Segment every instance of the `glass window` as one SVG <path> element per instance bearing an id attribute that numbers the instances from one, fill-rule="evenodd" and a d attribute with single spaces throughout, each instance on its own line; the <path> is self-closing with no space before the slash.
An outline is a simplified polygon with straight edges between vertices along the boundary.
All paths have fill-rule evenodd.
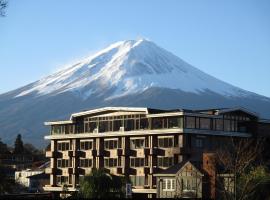
<path id="1" fill-rule="evenodd" d="M 201 138 L 196 138 L 195 141 L 195 146 L 198 148 L 202 148 L 203 146 L 203 139 Z"/>
<path id="2" fill-rule="evenodd" d="M 130 181 L 131 179 L 132 186 L 144 186 L 145 184 L 145 177 L 143 176 L 130 176 Z"/>
<path id="3" fill-rule="evenodd" d="M 223 131 L 223 119 L 215 119 L 215 129 L 218 131 Z"/>
<path id="4" fill-rule="evenodd" d="M 210 123 L 210 119 L 208 118 L 200 118 L 200 129 L 205 129 L 209 130 L 211 127 Z"/>
<path id="5" fill-rule="evenodd" d="M 118 140 L 105 140 L 104 142 L 105 146 L 105 149 L 117 149 L 118 147 Z"/>
<path id="6" fill-rule="evenodd" d="M 120 129 L 120 127 L 124 127 L 123 122 L 123 120 L 116 120 L 114 121 L 113 122 L 113 131 L 119 131 Z"/>
<path id="7" fill-rule="evenodd" d="M 140 121 L 140 129 L 148 129 L 148 119 L 146 118 L 142 118 Z"/>
<path id="8" fill-rule="evenodd" d="M 163 127 L 163 118 L 152 118 L 152 129 L 162 129 Z"/>
<path id="9" fill-rule="evenodd" d="M 117 167 L 118 165 L 117 166 L 118 160 L 117 158 L 105 158 L 104 161 L 104 166 L 107 167 Z"/>
<path id="10" fill-rule="evenodd" d="M 135 129 L 134 126 L 134 119 L 129 119 L 125 120 L 124 124 L 125 122 L 125 131 L 130 131 Z"/>
<path id="11" fill-rule="evenodd" d="M 186 128 L 196 129 L 195 128 L 195 117 L 186 117 Z"/>
<path id="12" fill-rule="evenodd" d="M 145 165 L 145 159 L 143 158 L 130 158 L 130 166 L 133 167 L 144 167 Z"/>
<path id="13" fill-rule="evenodd" d="M 180 117 L 169 117 L 168 120 L 168 128 L 182 128 L 182 123 L 183 119 Z"/>
<path id="14" fill-rule="evenodd" d="M 143 139 L 131 139 L 131 141 L 130 146 L 131 144 L 130 148 L 133 149 L 140 149 L 145 147 L 145 140 Z"/>
<path id="15" fill-rule="evenodd" d="M 173 137 L 168 137 L 166 138 L 158 138 L 158 146 L 162 148 L 170 148 L 174 146 Z"/>
<path id="16" fill-rule="evenodd" d="M 158 167 L 169 167 L 173 165 L 174 163 L 174 158 L 172 157 L 158 157 Z"/>
<path id="17" fill-rule="evenodd" d="M 230 120 L 224 120 L 224 131 L 231 131 L 230 124 Z"/>
<path id="18" fill-rule="evenodd" d="M 162 185 L 162 189 L 165 191 L 175 191 L 175 179 L 163 179 Z"/>

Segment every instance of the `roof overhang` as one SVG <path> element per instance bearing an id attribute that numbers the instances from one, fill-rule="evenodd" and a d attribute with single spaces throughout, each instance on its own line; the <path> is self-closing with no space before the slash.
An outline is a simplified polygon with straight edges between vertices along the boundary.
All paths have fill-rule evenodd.
<path id="1" fill-rule="evenodd" d="M 45 122 L 44 125 L 60 125 L 67 124 L 71 124 L 74 122 L 71 120 L 66 120 L 64 121 L 59 121 Z"/>
<path id="2" fill-rule="evenodd" d="M 241 107 L 234 107 L 236 108 L 231 108 L 219 110 L 218 113 L 219 114 L 223 114 L 225 113 L 237 111 L 241 111 L 255 117 L 259 118 L 259 114 L 251 111 L 245 108 Z"/>
<path id="3" fill-rule="evenodd" d="M 137 107 L 103 107 L 105 108 L 101 108 L 89 110 L 85 111 L 72 114 L 70 119 L 71 121 L 74 117 L 78 117 L 86 115 L 96 114 L 101 112 L 114 111 L 118 111 L 123 112 L 121 111 L 128 112 L 142 112 L 146 114 L 148 114 L 148 110 L 147 108 Z"/>

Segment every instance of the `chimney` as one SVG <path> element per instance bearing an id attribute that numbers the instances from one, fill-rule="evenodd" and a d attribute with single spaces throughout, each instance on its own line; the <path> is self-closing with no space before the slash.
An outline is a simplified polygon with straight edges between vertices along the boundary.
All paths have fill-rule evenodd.
<path id="1" fill-rule="evenodd" d="M 206 183 L 204 191 L 205 194 L 203 195 L 207 198 L 214 199 L 216 199 L 216 158 L 215 153 L 203 153 L 203 169 L 205 173 L 206 171 L 206 179 L 205 181 Z"/>

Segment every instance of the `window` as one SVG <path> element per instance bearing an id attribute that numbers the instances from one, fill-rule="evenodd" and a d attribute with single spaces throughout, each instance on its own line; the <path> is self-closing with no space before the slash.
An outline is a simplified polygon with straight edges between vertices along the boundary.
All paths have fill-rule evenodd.
<path id="1" fill-rule="evenodd" d="M 168 120 L 168 128 L 182 128 L 182 124 L 183 118 L 179 117 L 169 117 Z"/>
<path id="2" fill-rule="evenodd" d="M 126 119 L 124 122 L 125 131 L 130 131 L 135 129 L 134 124 L 134 119 Z"/>
<path id="3" fill-rule="evenodd" d="M 142 118 L 140 121 L 140 129 L 148 129 L 148 119 L 146 118 Z"/>
<path id="4" fill-rule="evenodd" d="M 210 123 L 210 119 L 208 118 L 200 118 L 200 129 L 205 129 L 209 130 L 211 127 Z"/>
<path id="5" fill-rule="evenodd" d="M 92 160 L 93 159 L 80 159 L 80 161 L 79 166 L 82 167 L 87 167 L 85 168 L 89 167 L 92 167 L 92 163 L 93 165 Z"/>
<path id="6" fill-rule="evenodd" d="M 145 184 L 145 177 L 143 176 L 130 176 L 130 181 L 131 179 L 132 186 L 144 186 Z"/>
<path id="7" fill-rule="evenodd" d="M 61 185 L 68 184 L 69 183 L 68 178 L 69 180 L 68 176 L 57 176 L 57 181 L 56 179 L 57 185 Z"/>
<path id="8" fill-rule="evenodd" d="M 131 139 L 131 141 L 130 146 L 131 144 L 130 148 L 133 149 L 138 149 L 146 147 L 145 146 L 145 140 L 143 139 Z"/>
<path id="9" fill-rule="evenodd" d="M 105 145 L 105 149 L 117 149 L 118 147 L 118 140 L 106 140 L 104 141 Z"/>
<path id="10" fill-rule="evenodd" d="M 163 137 L 165 138 L 158 138 L 158 146 L 162 148 L 170 148 L 174 146 L 173 137 L 165 137 L 167 138 Z"/>
<path id="11" fill-rule="evenodd" d="M 182 180 L 183 190 L 184 191 L 196 191 L 197 189 L 197 182 L 196 178 L 186 178 Z"/>
<path id="12" fill-rule="evenodd" d="M 57 150 L 60 151 L 65 151 L 70 150 L 69 142 L 60 142 L 58 143 L 57 144 Z"/>
<path id="13" fill-rule="evenodd" d="M 195 117 L 186 117 L 186 128 L 196 129 L 195 128 Z"/>
<path id="14" fill-rule="evenodd" d="M 117 164 L 117 160 L 119 159 L 115 158 L 105 158 L 104 161 L 104 166 L 107 167 L 117 167 L 118 165 Z"/>
<path id="15" fill-rule="evenodd" d="M 230 124 L 230 120 L 224 120 L 224 131 L 231 131 Z"/>
<path id="16" fill-rule="evenodd" d="M 117 120 L 113 121 L 113 131 L 118 131 L 121 129 L 119 128 L 125 126 L 123 124 L 123 120 L 121 119 L 122 120 Z"/>
<path id="17" fill-rule="evenodd" d="M 162 187 L 163 191 L 175 191 L 175 179 L 163 179 L 162 183 Z"/>
<path id="18" fill-rule="evenodd" d="M 130 166 L 133 167 L 144 167 L 145 165 L 145 158 L 130 158 Z"/>
<path id="19" fill-rule="evenodd" d="M 81 141 L 80 144 L 80 150 L 89 150 L 93 149 L 93 141 Z"/>
<path id="20" fill-rule="evenodd" d="M 199 138 L 196 138 L 195 141 L 195 146 L 198 148 L 202 148 L 203 146 L 203 139 Z"/>
<path id="21" fill-rule="evenodd" d="M 60 168 L 66 168 L 71 167 L 71 163 L 69 159 L 57 159 L 57 167 Z"/>
<path id="22" fill-rule="evenodd" d="M 218 131 L 223 131 L 223 119 L 215 119 L 216 127 L 214 128 Z"/>
<path id="23" fill-rule="evenodd" d="M 152 118 L 152 129 L 162 129 L 163 127 L 163 118 Z"/>
<path id="24" fill-rule="evenodd" d="M 174 163 L 174 158 L 172 157 L 158 157 L 158 167 L 169 167 L 173 165 Z"/>

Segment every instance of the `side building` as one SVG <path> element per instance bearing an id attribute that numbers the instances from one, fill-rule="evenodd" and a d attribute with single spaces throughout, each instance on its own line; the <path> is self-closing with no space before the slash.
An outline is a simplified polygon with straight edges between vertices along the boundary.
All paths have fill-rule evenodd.
<path id="1" fill-rule="evenodd" d="M 186 110 L 182 109 L 170 110 L 162 110 L 146 108 L 118 107 L 106 107 L 72 114 L 69 120 L 65 121 L 57 121 L 45 122 L 45 124 L 51 127 L 50 134 L 44 137 L 51 142 L 51 149 L 45 153 L 50 159 L 51 166 L 45 170 L 50 176 L 50 184 L 45 186 L 45 191 L 61 192 L 65 183 L 68 187 L 68 191 L 75 191 L 79 183 L 80 177 L 90 173 L 93 168 L 105 168 L 112 174 L 129 177 L 132 183 L 132 191 L 134 195 L 156 196 L 157 192 L 157 175 L 162 170 L 166 170 L 175 165 L 184 166 L 179 163 L 188 161 L 195 166 L 202 164 L 204 152 L 213 151 L 224 144 L 224 142 L 232 137 L 255 137 L 258 133 L 259 118 L 257 114 L 242 108 L 199 110 Z M 173 191 L 173 185 L 169 187 Z"/>

